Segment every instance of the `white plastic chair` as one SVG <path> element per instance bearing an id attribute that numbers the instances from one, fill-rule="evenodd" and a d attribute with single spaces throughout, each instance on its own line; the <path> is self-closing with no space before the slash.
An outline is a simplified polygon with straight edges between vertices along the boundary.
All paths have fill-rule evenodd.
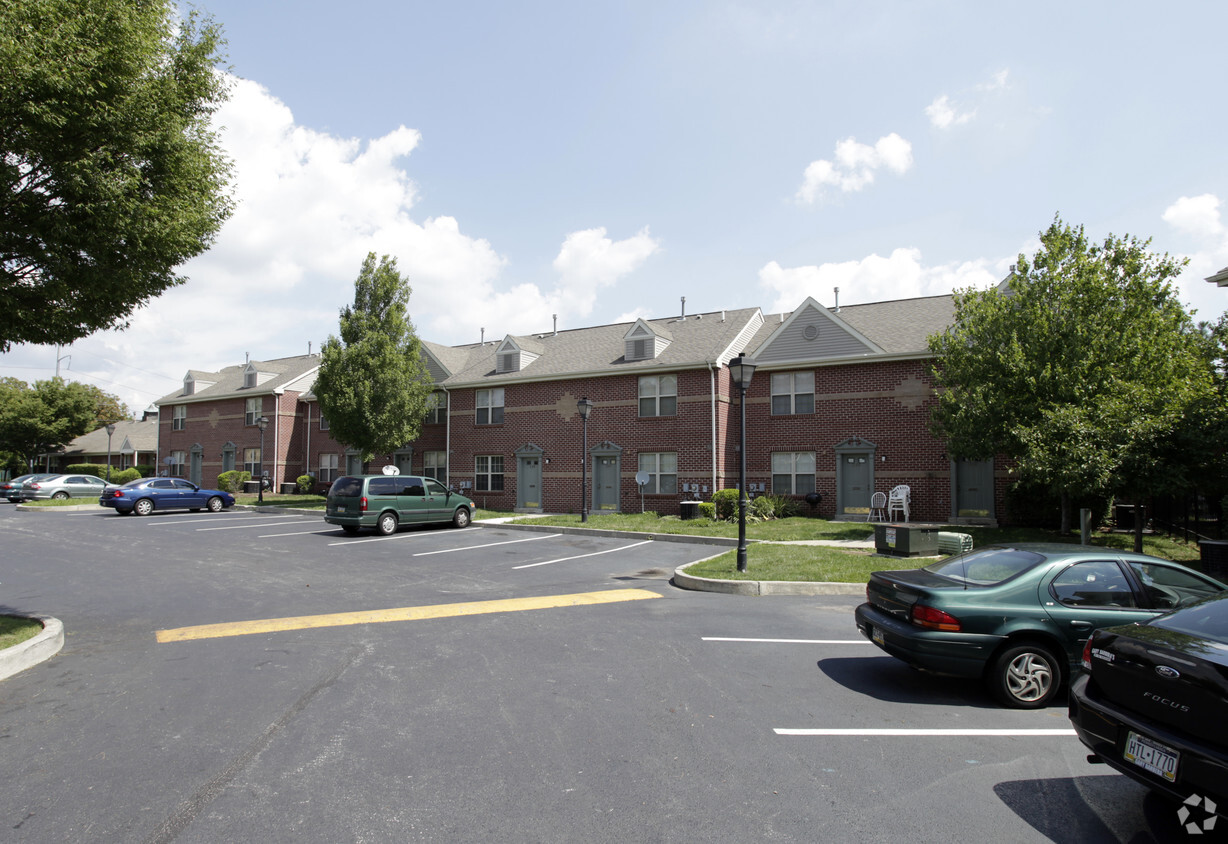
<path id="1" fill-rule="evenodd" d="M 880 520 L 887 520 L 886 510 L 887 502 L 887 495 L 882 492 L 875 492 L 872 496 L 869 510 L 867 516 L 867 522 L 875 520 L 875 515 Z"/>
<path id="2" fill-rule="evenodd" d="M 888 519 L 892 519 L 897 511 L 902 513 L 905 522 L 908 522 L 910 517 L 910 502 L 911 494 L 909 485 L 898 485 L 892 489 L 888 497 L 887 510 L 887 515 Z"/>

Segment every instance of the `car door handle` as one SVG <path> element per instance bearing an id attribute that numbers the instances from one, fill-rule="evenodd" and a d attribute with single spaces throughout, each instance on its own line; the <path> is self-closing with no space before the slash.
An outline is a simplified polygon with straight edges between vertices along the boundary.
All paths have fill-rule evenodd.
<path id="1" fill-rule="evenodd" d="M 1069 623 L 1071 627 L 1079 629 L 1090 629 L 1092 626 L 1092 622 L 1077 620 L 1073 620 Z"/>

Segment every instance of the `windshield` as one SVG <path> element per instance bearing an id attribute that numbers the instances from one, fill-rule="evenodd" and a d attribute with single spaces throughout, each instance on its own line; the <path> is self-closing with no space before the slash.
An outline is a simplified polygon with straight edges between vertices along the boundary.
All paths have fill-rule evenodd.
<path id="1" fill-rule="evenodd" d="M 991 547 L 974 551 L 925 566 L 924 570 L 962 583 L 981 585 L 995 585 L 1031 568 L 1046 559 L 1036 552 L 1016 549 Z"/>
<path id="2" fill-rule="evenodd" d="M 1228 594 L 1222 594 L 1174 611 L 1150 622 L 1150 626 L 1184 633 L 1201 638 L 1228 645 Z"/>

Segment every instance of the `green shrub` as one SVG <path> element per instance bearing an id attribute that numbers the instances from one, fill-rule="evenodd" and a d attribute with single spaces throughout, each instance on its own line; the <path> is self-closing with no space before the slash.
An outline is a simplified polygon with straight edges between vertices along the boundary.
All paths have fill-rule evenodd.
<path id="1" fill-rule="evenodd" d="M 66 467 L 65 472 L 73 474 L 80 474 L 91 475 L 104 478 L 106 477 L 106 464 L 83 463 L 79 464 L 71 464 Z M 116 470 L 112 466 L 112 476 Z"/>
<path id="2" fill-rule="evenodd" d="M 758 520 L 770 520 L 776 518 L 775 510 L 775 506 L 771 496 L 765 495 L 760 495 L 750 501 L 748 516 Z"/>
<path id="3" fill-rule="evenodd" d="M 297 491 L 300 494 L 310 494 L 314 487 L 315 483 L 315 478 L 309 474 L 303 474 L 296 479 Z"/>
<path id="4" fill-rule="evenodd" d="M 232 470 L 219 474 L 218 479 L 218 488 L 226 492 L 235 493 L 241 492 L 246 482 L 251 480 L 251 473 L 247 471 L 237 470 Z"/>
<path id="5" fill-rule="evenodd" d="M 738 498 L 740 492 L 736 489 L 723 489 L 714 493 L 712 502 L 715 508 L 716 518 L 723 521 L 730 521 L 737 518 Z"/>
<path id="6" fill-rule="evenodd" d="M 140 477 L 151 477 L 156 476 L 157 472 L 155 465 L 138 465 L 135 467 L 138 472 Z"/>
<path id="7" fill-rule="evenodd" d="M 110 477 L 110 483 L 114 485 L 122 485 L 138 479 L 142 477 L 141 472 L 136 468 L 130 468 L 121 470 L 117 470 L 113 468 Z M 106 478 L 105 473 L 100 476 Z"/>
<path id="8" fill-rule="evenodd" d="M 796 499 L 783 495 L 768 493 L 764 493 L 755 498 L 752 504 L 753 513 L 765 519 L 780 519 L 798 516 L 801 512 L 799 504 Z"/>
<path id="9" fill-rule="evenodd" d="M 698 509 L 701 517 L 711 520 L 716 520 L 716 504 L 709 502 L 701 502 Z"/>

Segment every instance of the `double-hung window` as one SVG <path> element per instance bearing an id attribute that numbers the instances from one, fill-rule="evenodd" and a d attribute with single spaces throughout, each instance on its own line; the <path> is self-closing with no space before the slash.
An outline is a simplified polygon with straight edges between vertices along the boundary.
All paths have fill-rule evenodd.
<path id="1" fill-rule="evenodd" d="M 329 431 L 329 423 L 326 417 L 322 413 L 319 418 L 319 430 L 325 432 Z"/>
<path id="2" fill-rule="evenodd" d="M 772 415 L 786 415 L 809 414 L 814 412 L 814 371 L 777 373 L 771 375 Z"/>
<path id="3" fill-rule="evenodd" d="M 424 467 L 423 474 L 427 476 L 442 482 L 446 479 L 447 471 L 447 455 L 445 451 L 426 451 L 424 454 Z"/>
<path id="4" fill-rule="evenodd" d="M 504 417 L 504 388 L 499 388 L 477 390 L 475 402 L 476 406 L 476 424 L 480 425 L 495 424 L 502 424 Z"/>
<path id="5" fill-rule="evenodd" d="M 177 477 L 182 477 L 185 475 L 186 451 L 172 451 L 170 454 L 171 459 L 170 470 L 171 475 Z"/>
<path id="6" fill-rule="evenodd" d="M 475 490 L 481 492 L 489 492 L 502 491 L 504 487 L 504 460 L 502 455 L 475 455 Z"/>
<path id="7" fill-rule="evenodd" d="M 244 448 L 244 471 L 248 472 L 252 478 L 259 478 L 261 471 L 261 448 Z"/>
<path id="8" fill-rule="evenodd" d="M 262 397 L 255 397 L 246 399 L 245 408 L 245 425 L 250 426 L 255 426 L 258 420 L 262 415 Z"/>
<path id="9" fill-rule="evenodd" d="M 639 471 L 647 473 L 649 479 L 643 490 L 645 494 L 677 494 L 677 452 L 664 452 L 662 453 L 639 453 L 638 458 L 638 465 Z"/>
<path id="10" fill-rule="evenodd" d="M 815 452 L 773 452 L 772 457 L 772 490 L 774 494 L 795 495 L 803 495 L 815 492 Z"/>
<path id="11" fill-rule="evenodd" d="M 428 401 L 428 408 L 426 420 L 426 424 L 441 424 L 446 421 L 447 413 L 447 394 L 442 391 L 434 391 Z"/>
<path id="12" fill-rule="evenodd" d="M 172 430 L 184 430 L 186 426 L 187 410 L 186 405 L 178 405 L 172 407 Z"/>
<path id="13" fill-rule="evenodd" d="M 639 417 L 675 416 L 677 409 L 677 375 L 662 375 L 660 376 L 643 376 L 639 378 Z"/>
<path id="14" fill-rule="evenodd" d="M 337 453 L 325 454 L 320 455 L 319 480 L 322 482 L 330 483 L 338 477 L 339 457 Z"/>

